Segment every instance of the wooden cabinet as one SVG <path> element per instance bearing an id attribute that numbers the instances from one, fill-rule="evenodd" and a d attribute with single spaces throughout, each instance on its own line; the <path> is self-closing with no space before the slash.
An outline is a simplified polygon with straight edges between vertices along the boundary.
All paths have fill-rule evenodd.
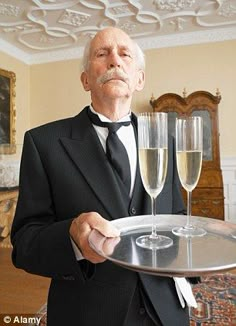
<path id="1" fill-rule="evenodd" d="M 175 137 L 175 121 L 177 116 L 202 116 L 203 120 L 203 161 L 201 175 L 197 186 L 192 193 L 192 215 L 202 216 L 224 220 L 224 203 L 223 184 L 222 173 L 220 165 L 219 138 L 218 117 L 218 105 L 222 99 L 218 91 L 214 97 L 214 95 L 205 91 L 196 91 L 187 96 L 184 91 L 183 96 L 172 93 L 166 93 L 156 99 L 152 96 L 150 103 L 155 112 L 168 112 L 168 118 L 169 132 Z M 183 195 L 186 203 L 186 193 L 183 189 Z"/>

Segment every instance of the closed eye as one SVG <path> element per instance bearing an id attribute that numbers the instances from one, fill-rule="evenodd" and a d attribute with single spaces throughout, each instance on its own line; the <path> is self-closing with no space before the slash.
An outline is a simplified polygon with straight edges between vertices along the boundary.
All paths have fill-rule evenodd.
<path id="1" fill-rule="evenodd" d="M 130 57 L 131 58 L 132 57 L 130 53 L 128 52 L 124 52 L 120 54 L 125 57 Z"/>
<path id="2" fill-rule="evenodd" d="M 96 48 L 94 55 L 96 57 L 102 57 L 108 55 L 109 50 L 108 49 L 107 47 L 102 47 L 97 49 Z"/>
<path id="3" fill-rule="evenodd" d="M 102 57 L 107 55 L 107 51 L 100 51 L 95 55 L 98 57 Z"/>

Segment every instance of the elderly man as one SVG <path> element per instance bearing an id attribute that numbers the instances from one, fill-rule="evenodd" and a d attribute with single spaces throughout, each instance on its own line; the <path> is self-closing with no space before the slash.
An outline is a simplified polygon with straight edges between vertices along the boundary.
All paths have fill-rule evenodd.
<path id="1" fill-rule="evenodd" d="M 96 229 L 105 236 L 116 237 L 120 234 L 109 221 L 119 218 L 150 213 L 150 203 L 141 181 L 138 164 L 136 139 L 137 129 L 135 116 L 130 112 L 133 92 L 142 90 L 144 83 L 144 56 L 138 45 L 121 30 L 111 27 L 98 32 L 85 49 L 83 70 L 81 78 L 84 89 L 91 93 L 91 105 L 85 108 L 75 117 L 53 122 L 26 132 L 23 151 L 21 168 L 19 198 L 12 230 L 13 260 L 15 266 L 32 273 L 52 278 L 48 299 L 48 311 L 47 320 L 48 326 L 133 326 L 150 325 L 183 326 L 189 324 L 187 308 L 182 308 L 178 299 L 173 279 L 142 274 L 124 269 L 104 259 L 91 249 L 87 239 L 92 230 Z M 159 213 L 180 213 L 184 211 L 175 165 L 173 143 L 170 138 L 169 145 L 169 156 L 167 180 L 158 204 Z M 113 155 L 109 146 L 118 139 L 122 144 L 128 162 L 125 171 L 121 171 L 112 160 Z M 112 122 L 119 122 L 119 128 L 110 132 Z"/>

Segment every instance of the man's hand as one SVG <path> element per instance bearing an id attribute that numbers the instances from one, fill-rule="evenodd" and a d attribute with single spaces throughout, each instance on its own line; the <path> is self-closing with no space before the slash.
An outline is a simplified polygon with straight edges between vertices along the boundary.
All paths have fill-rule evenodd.
<path id="1" fill-rule="evenodd" d="M 80 250 L 84 258 L 88 260 L 93 263 L 100 263 L 105 261 L 105 258 L 97 254 L 89 245 L 88 238 L 92 230 L 95 229 L 100 232 L 104 236 L 110 238 L 119 238 L 119 232 L 110 222 L 103 218 L 98 213 L 94 212 L 90 212 L 88 213 L 83 213 L 73 220 L 70 229 L 70 235 L 73 240 L 76 244 Z M 113 242 L 115 246 L 119 240 Z M 111 245 L 108 250 L 111 251 Z"/>

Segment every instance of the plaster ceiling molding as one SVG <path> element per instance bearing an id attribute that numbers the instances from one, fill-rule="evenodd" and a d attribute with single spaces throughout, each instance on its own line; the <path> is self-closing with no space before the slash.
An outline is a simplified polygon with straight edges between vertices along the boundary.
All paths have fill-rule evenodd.
<path id="1" fill-rule="evenodd" d="M 3 15 L 9 16 L 13 16 L 17 17 L 19 13 L 20 9 L 20 7 L 15 5 L 4 3 L 0 3 L 0 13 Z"/>
<path id="2" fill-rule="evenodd" d="M 186 9 L 192 7 L 192 6 L 195 2 L 195 0 L 154 0 L 155 6 L 156 4 L 157 9 L 162 10 L 172 10 L 176 11 Z"/>
<path id="3" fill-rule="evenodd" d="M 201 8 L 198 12 L 196 21 L 198 25 L 204 28 L 216 28 L 230 26 L 235 25 L 236 27 L 236 1 L 230 0 L 221 0 L 218 4 L 218 5 L 215 12 L 214 10 L 214 6 L 210 1 L 205 7 Z"/>
<path id="4" fill-rule="evenodd" d="M 205 30 L 197 32 L 199 33 L 194 32 L 190 32 L 177 34 L 172 34 L 158 37 L 158 38 L 154 36 L 149 38 L 143 39 L 138 40 L 138 44 L 140 45 L 143 50 L 162 48 L 166 48 L 172 46 L 181 46 L 197 44 L 211 43 L 213 42 L 236 40 L 236 29 L 231 27 L 228 28 L 223 28 L 215 29 L 207 31 Z"/>
<path id="5" fill-rule="evenodd" d="M 83 49 L 88 39 L 94 36 L 96 32 L 108 26 L 120 27 L 146 49 L 156 47 L 182 45 L 205 42 L 219 41 L 231 39 L 235 39 L 236 23 L 236 0 L 79 0 L 0 0 L 0 51 L 8 53 L 29 64 L 70 59 L 80 57 Z"/>

